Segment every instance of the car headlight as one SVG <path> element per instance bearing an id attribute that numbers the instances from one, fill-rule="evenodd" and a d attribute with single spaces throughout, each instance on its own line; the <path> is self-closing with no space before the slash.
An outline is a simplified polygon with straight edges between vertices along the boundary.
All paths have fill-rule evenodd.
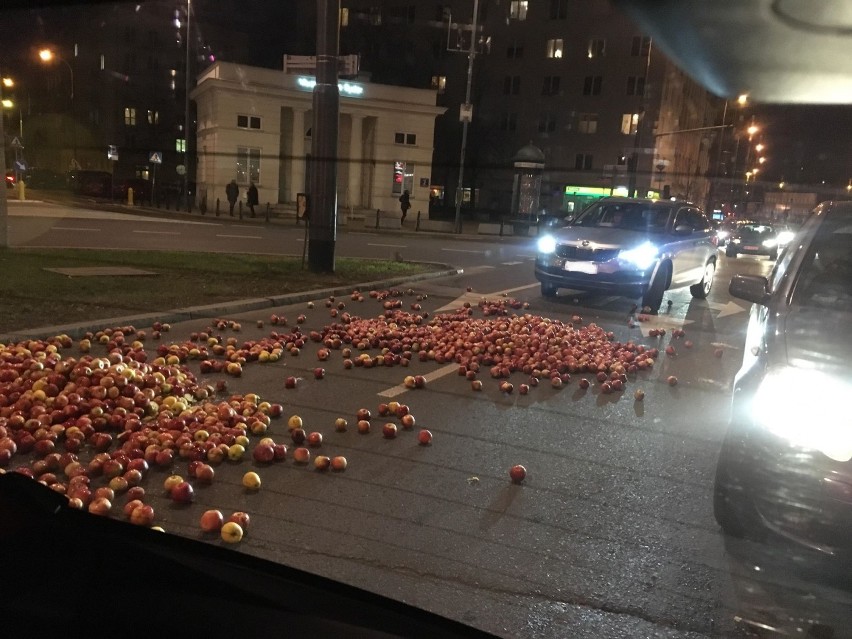
<path id="1" fill-rule="evenodd" d="M 796 445 L 807 449 L 818 450 L 828 457 L 839 462 L 846 462 L 852 459 L 852 421 L 848 413 L 837 409 L 839 398 L 847 397 L 852 389 L 846 381 L 818 371 L 794 368 L 786 368 L 767 375 L 761 383 L 755 395 L 752 407 L 754 420 L 770 432 Z"/>
<path id="2" fill-rule="evenodd" d="M 795 237 L 795 233 L 791 231 L 783 231 L 778 234 L 777 241 L 779 245 L 785 245 L 790 243 Z"/>
<path id="3" fill-rule="evenodd" d="M 717 237 L 721 240 L 726 238 L 731 234 L 727 231 L 718 231 L 717 233 Z"/>
<path id="4" fill-rule="evenodd" d="M 649 242 L 646 242 L 632 249 L 619 251 L 618 259 L 629 263 L 637 267 L 642 270 L 649 268 L 656 261 L 658 254 L 658 248 Z"/>
<path id="5" fill-rule="evenodd" d="M 769 248 L 775 247 L 778 243 L 779 242 L 775 239 L 767 239 L 762 242 L 762 246 Z"/>
<path id="6" fill-rule="evenodd" d="M 556 239 L 551 235 L 546 235 L 538 239 L 537 248 L 540 253 L 549 254 L 554 253 L 556 249 L 557 243 Z"/>
<path id="7" fill-rule="evenodd" d="M 731 241 L 735 244 L 739 244 L 741 243 L 741 239 L 739 238 L 735 238 Z"/>

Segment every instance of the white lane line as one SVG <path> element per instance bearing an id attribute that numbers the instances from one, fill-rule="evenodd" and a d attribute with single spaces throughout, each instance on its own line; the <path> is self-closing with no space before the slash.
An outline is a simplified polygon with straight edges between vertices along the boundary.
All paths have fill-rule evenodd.
<path id="1" fill-rule="evenodd" d="M 510 293 L 539 287 L 541 285 L 539 283 L 531 284 L 512 288 L 494 292 L 489 294 L 489 296 L 497 296 Z"/>
<path id="2" fill-rule="evenodd" d="M 228 238 L 249 239 L 263 239 L 263 236 L 249 235 L 225 234 L 217 234 L 216 237 L 221 238 Z"/>
<path id="3" fill-rule="evenodd" d="M 180 232 L 162 231 L 138 230 L 133 230 L 134 233 L 145 234 L 169 235 L 180 235 Z"/>
<path id="4" fill-rule="evenodd" d="M 98 232 L 102 229 L 97 228 L 75 227 L 65 227 L 55 226 L 51 228 L 51 230 L 64 231 L 69 231 L 92 232 Z"/>
<path id="5" fill-rule="evenodd" d="M 435 380 L 457 371 L 459 367 L 458 364 L 450 364 L 424 375 L 424 377 L 427 383 Z M 411 390 L 403 384 L 398 385 L 377 393 L 382 397 L 392 398 L 410 390 Z"/>
<path id="6" fill-rule="evenodd" d="M 504 266 L 511 266 L 523 264 L 525 262 L 519 261 L 508 261 L 510 262 L 506 262 L 500 263 Z"/>
<path id="7" fill-rule="evenodd" d="M 404 248 L 408 247 L 405 245 L 391 244 L 373 243 L 368 243 L 367 246 L 382 247 Z"/>
<path id="8" fill-rule="evenodd" d="M 441 251 L 454 252 L 464 253 L 479 254 L 485 254 L 489 251 L 479 250 L 470 250 L 460 249 L 446 248 L 442 248 Z"/>
<path id="9" fill-rule="evenodd" d="M 536 258 L 536 255 L 517 254 L 515 257 L 524 259 L 525 260 L 532 260 Z"/>

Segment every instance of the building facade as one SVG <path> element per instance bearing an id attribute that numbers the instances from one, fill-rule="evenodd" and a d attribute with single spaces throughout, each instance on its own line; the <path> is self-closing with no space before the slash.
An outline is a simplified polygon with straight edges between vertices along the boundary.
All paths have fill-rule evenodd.
<path id="1" fill-rule="evenodd" d="M 257 185 L 260 203 L 295 203 L 299 194 L 307 191 L 310 167 L 313 77 L 218 61 L 201 74 L 191 95 L 197 106 L 197 143 L 198 147 L 197 198 L 209 208 L 218 200 L 225 202 L 225 187 L 233 179 L 240 186 L 242 198 L 251 181 Z M 342 212 L 382 209 L 388 211 L 400 209 L 398 199 L 404 190 L 409 191 L 413 209 L 428 208 L 435 119 L 445 111 L 436 105 L 435 90 L 388 86 L 366 82 L 341 81 L 338 158 L 338 204 Z"/>

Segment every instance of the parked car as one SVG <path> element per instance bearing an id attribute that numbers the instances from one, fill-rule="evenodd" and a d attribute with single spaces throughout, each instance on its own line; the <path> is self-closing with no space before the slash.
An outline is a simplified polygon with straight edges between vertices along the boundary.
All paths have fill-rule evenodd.
<path id="1" fill-rule="evenodd" d="M 618 198 L 605 198 L 589 206 L 565 227 L 539 238 L 534 276 L 541 282 L 542 296 L 554 296 L 559 288 L 642 297 L 642 305 L 658 311 L 665 290 L 688 285 L 693 296 L 703 298 L 708 295 L 712 285 L 716 264 L 716 236 L 708 219 L 699 208 L 689 202 Z"/>
<path id="2" fill-rule="evenodd" d="M 78 170 L 67 173 L 67 181 L 69 186 L 75 194 L 93 197 L 109 197 L 111 181 L 112 177 L 110 173 L 103 171 Z"/>
<path id="3" fill-rule="evenodd" d="M 780 247 L 777 233 L 774 227 L 768 224 L 756 222 L 738 225 L 736 229 L 732 231 L 726 246 L 726 256 L 736 258 L 739 254 L 766 255 L 772 260 L 777 259 Z"/>
<path id="4" fill-rule="evenodd" d="M 817 551 L 849 558 L 852 548 L 852 426 L 842 402 L 852 391 L 852 201 L 821 204 L 803 226 L 796 240 L 782 256 L 769 277 L 736 275 L 730 283 L 730 294 L 752 302 L 742 366 L 734 379 L 730 422 L 717 463 L 714 497 L 714 516 L 725 532 L 737 536 L 764 537 L 769 530 Z"/>
<path id="5" fill-rule="evenodd" d="M 60 173 L 52 170 L 33 167 L 26 172 L 25 181 L 27 187 L 37 189 L 64 189 L 67 185 L 64 176 Z"/>

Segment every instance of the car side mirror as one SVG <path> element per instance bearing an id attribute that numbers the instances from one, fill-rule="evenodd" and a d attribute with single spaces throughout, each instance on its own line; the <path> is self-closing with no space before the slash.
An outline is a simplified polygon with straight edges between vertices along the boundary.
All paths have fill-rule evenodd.
<path id="1" fill-rule="evenodd" d="M 693 230 L 692 226 L 686 225 L 679 225 L 674 228 L 674 233 L 677 235 L 683 235 L 683 236 L 692 234 Z"/>
<path id="2" fill-rule="evenodd" d="M 766 277 L 753 275 L 735 275 L 732 279 L 729 286 L 729 293 L 733 296 L 744 300 L 763 305 L 767 303 L 769 296 L 769 282 Z"/>

